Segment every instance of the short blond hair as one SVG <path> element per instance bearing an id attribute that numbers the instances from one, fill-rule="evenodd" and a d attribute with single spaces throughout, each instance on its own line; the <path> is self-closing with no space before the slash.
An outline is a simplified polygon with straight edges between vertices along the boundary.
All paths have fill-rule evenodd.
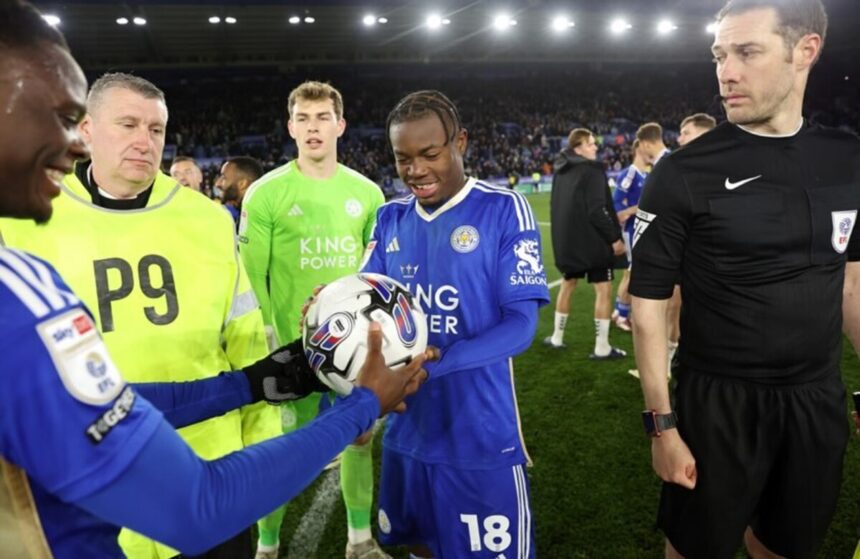
<path id="1" fill-rule="evenodd" d="M 585 128 L 576 128 L 571 131 L 568 137 L 568 148 L 571 150 L 579 146 L 587 141 L 589 137 L 593 137 L 594 135 L 591 131 Z"/>
<path id="2" fill-rule="evenodd" d="M 295 105 L 298 100 L 309 101 L 319 101 L 329 99 L 332 101 L 337 120 L 343 118 L 343 100 L 340 92 L 330 84 L 316 81 L 306 81 L 291 91 L 288 100 L 288 116 L 292 118 Z"/>
<path id="3" fill-rule="evenodd" d="M 708 114 L 702 113 L 696 113 L 685 118 L 681 123 L 680 128 L 682 128 L 688 124 L 692 123 L 695 126 L 706 131 L 708 131 L 716 127 L 716 119 Z"/>

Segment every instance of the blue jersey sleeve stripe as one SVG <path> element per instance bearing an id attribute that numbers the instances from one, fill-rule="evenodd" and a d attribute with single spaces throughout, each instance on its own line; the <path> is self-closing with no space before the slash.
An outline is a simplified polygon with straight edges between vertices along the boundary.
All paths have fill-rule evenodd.
<path id="1" fill-rule="evenodd" d="M 20 278 L 28 284 L 33 290 L 37 291 L 53 310 L 60 310 L 66 306 L 64 300 L 56 291 L 56 289 L 48 289 L 44 282 L 42 277 L 37 277 L 37 274 L 19 255 L 12 251 L 3 251 L 0 255 L 0 260 Z"/>
<path id="2" fill-rule="evenodd" d="M 490 186 L 480 182 L 476 182 L 475 187 L 480 191 L 489 193 L 498 194 L 509 197 L 513 199 L 514 206 L 518 220 L 519 230 L 521 232 L 535 229 L 533 222 L 533 218 L 529 210 L 527 203 L 521 194 Z"/>
<path id="3" fill-rule="evenodd" d="M 50 308 L 36 294 L 30 286 L 11 270 L 4 265 L 0 265 L 0 283 L 2 283 L 38 318 L 42 318 L 50 313 Z"/>
<path id="4" fill-rule="evenodd" d="M 68 306 L 61 296 L 47 267 L 33 260 L 39 267 L 31 267 L 29 262 L 22 258 L 23 254 L 17 251 L 5 250 L 0 253 L 0 262 L 4 263 L 11 272 L 17 275 L 19 279 L 27 284 L 30 288 L 34 292 L 55 311 L 62 310 Z"/>
<path id="5" fill-rule="evenodd" d="M 68 305 L 77 305 L 81 302 L 71 292 L 58 286 L 54 280 L 53 275 L 47 265 L 30 255 L 20 251 L 10 251 L 29 264 L 36 272 L 42 284 L 47 291 L 57 294 L 64 299 Z M 61 308 L 65 307 L 67 305 L 62 305 Z"/>

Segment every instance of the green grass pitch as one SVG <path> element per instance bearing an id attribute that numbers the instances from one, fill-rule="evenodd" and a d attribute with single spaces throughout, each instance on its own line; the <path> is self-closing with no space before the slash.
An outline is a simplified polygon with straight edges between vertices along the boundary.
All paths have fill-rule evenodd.
<path id="1" fill-rule="evenodd" d="M 634 366 L 631 335 L 613 327 L 610 334 L 611 343 L 628 351 L 630 358 L 607 363 L 593 363 L 586 358 L 593 345 L 593 289 L 584 282 L 573 298 L 571 315 L 565 336 L 567 351 L 553 351 L 538 342 L 552 333 L 553 305 L 542 308 L 535 345 L 514 360 L 518 397 L 526 443 L 534 464 L 529 470 L 538 557 L 554 559 L 597 558 L 662 558 L 663 538 L 654 525 L 660 485 L 650 466 L 650 443 L 644 435 L 639 416 L 643 403 L 638 381 L 625 372 Z M 852 438 L 846 455 L 841 496 L 836 514 L 819 558 L 826 559 L 850 558 L 860 536 L 860 439 Z M 314 556 L 325 559 L 343 557 L 346 536 L 344 507 L 339 496 L 324 528 Z M 549 234 L 549 194 L 528 196 L 543 236 L 544 261 L 550 282 L 560 279 L 554 263 Z M 288 544 L 317 492 L 318 482 L 290 504 L 282 534 L 282 557 L 290 557 Z M 860 362 L 846 341 L 842 365 L 847 390 L 860 390 Z M 396 559 L 409 557 L 405 549 L 388 549 Z M 378 458 L 381 441 L 377 437 L 375 453 Z M 550 292 L 556 297 L 557 287 Z"/>

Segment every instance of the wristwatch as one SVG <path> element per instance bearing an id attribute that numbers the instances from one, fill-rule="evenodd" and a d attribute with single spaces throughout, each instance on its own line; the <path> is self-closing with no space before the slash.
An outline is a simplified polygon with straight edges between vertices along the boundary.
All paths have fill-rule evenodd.
<path id="1" fill-rule="evenodd" d="M 657 414 L 655 410 L 646 410 L 642 412 L 643 424 L 647 435 L 653 437 L 660 437 L 663 431 L 676 428 L 677 424 L 677 416 L 674 411 L 667 414 Z"/>

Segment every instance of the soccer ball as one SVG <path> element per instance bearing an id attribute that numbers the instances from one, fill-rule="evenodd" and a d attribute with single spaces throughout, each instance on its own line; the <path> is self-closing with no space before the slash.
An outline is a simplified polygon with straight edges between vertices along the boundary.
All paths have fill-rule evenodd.
<path id="1" fill-rule="evenodd" d="M 342 278 L 326 285 L 307 310 L 303 324 L 303 345 L 308 362 L 321 381 L 339 394 L 349 394 L 364 362 L 367 352 L 367 333 L 372 320 L 381 324 L 383 339 L 382 351 L 386 364 L 391 367 L 407 363 L 425 351 L 428 334 L 426 316 L 409 290 L 397 281 L 380 274 L 361 273 Z"/>

